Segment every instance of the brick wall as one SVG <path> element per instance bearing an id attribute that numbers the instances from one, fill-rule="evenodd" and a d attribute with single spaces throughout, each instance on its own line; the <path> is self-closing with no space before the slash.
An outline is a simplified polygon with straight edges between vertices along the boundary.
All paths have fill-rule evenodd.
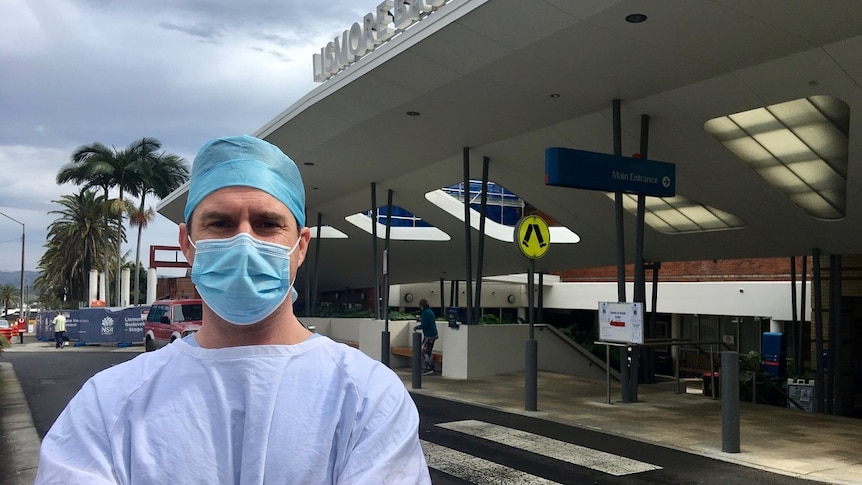
<path id="1" fill-rule="evenodd" d="M 156 300 L 170 299 L 187 299 L 200 298 L 194 285 L 189 277 L 177 277 L 173 278 L 159 278 L 157 282 Z"/>
<path id="2" fill-rule="evenodd" d="M 775 281 L 790 280 L 790 257 L 783 258 L 757 258 L 676 262 L 662 262 L 659 272 L 659 282 L 681 281 L 698 282 L 721 281 Z M 557 273 L 564 282 L 616 282 L 616 266 L 603 267 L 566 270 Z M 796 257 L 796 279 L 800 280 L 802 269 L 802 257 Z M 628 281 L 633 281 L 634 265 L 629 263 L 626 267 L 626 276 Z M 808 257 L 806 270 L 809 282 L 812 274 L 812 259 Z M 651 280 L 652 271 L 648 269 L 646 273 L 647 282 Z"/>

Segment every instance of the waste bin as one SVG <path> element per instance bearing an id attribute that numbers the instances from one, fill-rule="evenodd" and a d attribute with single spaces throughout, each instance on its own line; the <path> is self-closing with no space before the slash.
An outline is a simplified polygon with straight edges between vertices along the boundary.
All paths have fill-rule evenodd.
<path id="1" fill-rule="evenodd" d="M 703 396 L 713 397 L 712 392 L 712 385 L 714 379 L 715 387 L 715 397 L 720 397 L 720 372 L 707 372 L 702 375 L 703 387 Z"/>
<path id="2" fill-rule="evenodd" d="M 457 328 L 460 324 L 464 323 L 466 314 L 466 309 L 457 307 L 450 307 L 448 311 L 448 326 L 451 328 Z"/>

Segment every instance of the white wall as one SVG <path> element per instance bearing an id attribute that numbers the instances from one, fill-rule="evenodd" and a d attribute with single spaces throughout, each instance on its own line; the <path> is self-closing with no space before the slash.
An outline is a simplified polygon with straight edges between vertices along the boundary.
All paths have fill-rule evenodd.
<path id="1" fill-rule="evenodd" d="M 788 281 L 732 282 L 663 282 L 658 284 L 658 311 L 664 313 L 720 315 L 739 315 L 768 317 L 774 320 L 792 321 L 791 294 L 791 285 Z M 600 283 L 565 283 L 551 275 L 545 275 L 543 306 L 547 308 L 597 310 L 599 301 L 617 301 L 617 286 L 616 282 Z M 482 306 L 488 308 L 527 308 L 526 279 L 525 275 L 512 275 L 508 280 L 483 280 L 482 291 Z M 416 307 L 420 298 L 426 298 L 433 309 L 440 305 L 439 283 L 417 283 L 401 285 L 393 285 L 390 295 L 390 305 L 400 307 Z M 806 309 L 802 314 L 808 320 L 811 310 L 810 291 L 805 295 Z M 652 298 L 652 284 L 648 282 L 646 286 L 646 299 L 650 310 Z M 464 306 L 465 288 L 463 282 L 459 286 L 459 302 Z M 449 282 L 444 283 L 444 300 L 447 307 L 449 300 Z M 801 282 L 796 282 L 797 300 L 802 301 Z M 626 291 L 630 300 L 633 293 L 633 284 L 628 282 Z M 515 295 L 515 303 L 509 303 L 507 299 L 508 295 Z M 409 293 L 412 297 L 412 302 L 406 302 L 404 298 Z"/>
<path id="2" fill-rule="evenodd" d="M 525 367 L 525 343 L 529 335 L 529 325 L 462 325 L 451 329 L 446 322 L 437 321 L 439 336 L 434 348 L 444 354 L 442 370 L 443 378 L 468 379 L 523 371 Z M 605 374 L 600 362 L 596 358 L 577 352 L 555 329 L 537 324 L 535 334 L 539 349 L 539 369 L 598 379 L 603 379 Z M 314 325 L 318 333 L 340 341 L 359 343 L 359 349 L 374 360 L 381 360 L 381 337 L 384 327 L 384 321 L 371 319 L 303 318 L 305 325 Z M 389 321 L 390 347 L 412 345 L 414 321 Z M 410 358 L 390 355 L 390 364 L 393 368 L 410 366 Z"/>
<path id="3" fill-rule="evenodd" d="M 663 313 L 760 316 L 778 320 L 792 320 L 791 295 L 791 284 L 787 282 L 664 282 L 658 284 L 658 300 L 657 311 Z M 543 304 L 545 308 L 597 309 L 599 301 L 617 301 L 617 283 L 558 283 L 545 290 Z M 647 283 L 646 288 L 647 307 L 651 310 L 652 292 L 652 283 Z M 806 310 L 802 315 L 809 319 L 810 311 L 810 295 L 805 294 Z M 801 283 L 796 282 L 797 299 L 802 300 Z M 627 284 L 627 295 L 633 295 L 633 284 Z"/>

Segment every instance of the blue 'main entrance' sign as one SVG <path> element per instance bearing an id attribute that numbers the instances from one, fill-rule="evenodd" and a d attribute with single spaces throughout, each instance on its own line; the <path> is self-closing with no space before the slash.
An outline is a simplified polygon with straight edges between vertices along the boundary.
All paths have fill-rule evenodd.
<path id="1" fill-rule="evenodd" d="M 612 192 L 621 192 L 663 197 L 671 197 L 675 195 L 675 164 L 669 163 L 556 147 L 546 148 L 546 160 L 545 181 L 546 185 Z"/>

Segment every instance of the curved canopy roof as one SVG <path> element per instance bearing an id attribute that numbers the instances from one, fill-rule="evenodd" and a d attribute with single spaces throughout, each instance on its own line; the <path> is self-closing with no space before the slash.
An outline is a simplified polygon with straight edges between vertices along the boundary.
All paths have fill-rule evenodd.
<path id="1" fill-rule="evenodd" d="M 546 257 L 536 261 L 536 271 L 615 265 L 614 200 L 603 192 L 545 186 L 545 148 L 557 146 L 610 154 L 614 149 L 612 99 L 621 100 L 622 155 L 641 152 L 642 115 L 649 116 L 648 159 L 676 164 L 676 195 L 701 211 L 732 215 L 732 229 L 674 233 L 646 227 L 644 259 L 659 261 L 802 255 L 817 247 L 825 254 L 862 254 L 862 146 L 860 140 L 862 101 L 862 9 L 853 1 L 800 0 L 796 2 L 731 0 L 646 2 L 642 0 L 452 0 L 317 87 L 255 133 L 280 147 L 299 164 L 307 189 L 308 226 L 316 225 L 317 217 L 349 237 L 321 240 L 319 290 L 371 287 L 371 236 L 344 218 L 371 208 L 371 185 L 376 183 L 378 207 L 386 205 L 388 189 L 393 191 L 393 204 L 408 210 L 450 235 L 447 241 L 391 241 L 390 278 L 392 283 L 465 278 L 465 230 L 462 221 L 430 202 L 425 194 L 463 180 L 463 148 L 469 148 L 471 178 L 482 178 L 482 157 L 489 157 L 489 177 L 580 236 L 577 244 L 553 244 Z M 775 130 L 762 127 L 792 125 L 793 112 L 764 121 L 752 112 L 729 123 L 727 116 L 807 98 L 838 107 L 823 114 L 834 138 L 825 143 L 839 167 L 806 163 L 789 189 L 776 183 L 783 168 L 765 167 L 761 158 L 743 162 L 737 134 L 719 134 L 704 128 L 730 125 L 755 141 L 754 145 L 791 165 L 803 155 L 775 153 L 792 145 L 817 145 L 811 137 L 791 142 L 767 139 Z M 483 274 L 490 275 L 525 272 L 528 262 L 512 244 L 486 238 Z M 803 198 L 833 199 L 844 191 L 837 216 L 826 218 L 799 205 Z M 180 223 L 186 190 L 185 186 L 163 201 L 158 211 Z M 635 216 L 625 213 L 626 259 L 633 261 Z M 646 14 L 646 21 L 632 24 L 625 19 L 630 14 Z M 815 187 L 814 195 L 794 193 L 794 186 Z M 473 254 L 477 252 L 477 230 L 471 230 Z M 795 133 L 817 124 L 802 120 Z M 744 127 L 743 118 L 756 120 Z"/>

